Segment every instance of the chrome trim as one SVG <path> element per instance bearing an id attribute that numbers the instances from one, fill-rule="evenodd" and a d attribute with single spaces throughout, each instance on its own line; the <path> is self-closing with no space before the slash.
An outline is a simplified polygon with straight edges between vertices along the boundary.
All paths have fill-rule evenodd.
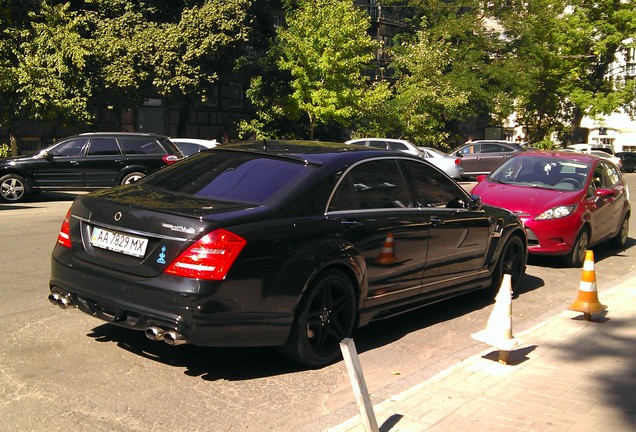
<path id="1" fill-rule="evenodd" d="M 125 229 L 125 230 L 120 227 L 113 225 L 102 223 L 97 224 L 86 218 L 71 214 L 71 217 L 78 220 L 89 224 L 95 226 L 129 234 L 138 235 L 148 237 L 161 238 L 161 239 L 178 241 L 185 242 L 190 240 L 186 238 L 170 236 L 156 233 L 137 230 Z"/>

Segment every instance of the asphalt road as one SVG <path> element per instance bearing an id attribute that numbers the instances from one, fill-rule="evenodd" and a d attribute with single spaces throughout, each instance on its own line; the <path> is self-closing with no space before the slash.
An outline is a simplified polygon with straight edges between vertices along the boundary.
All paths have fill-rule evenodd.
<path id="1" fill-rule="evenodd" d="M 321 431 L 357 414 L 354 396 L 343 361 L 318 370 L 306 370 L 280 357 L 271 349 L 223 349 L 182 346 L 174 348 L 147 340 L 143 334 L 108 325 L 76 310 L 61 310 L 47 302 L 50 254 L 62 220 L 74 195 L 41 193 L 34 201 L 22 204 L 0 204 L 0 269 L 2 273 L 0 312 L 0 431 L 305 431 Z M 386 321 L 374 323 L 356 332 L 354 338 L 373 402 L 389 397 L 488 347 L 470 338 L 470 334 L 484 328 L 491 310 L 492 299 L 479 294 L 471 294 Z M 531 259 L 527 274 L 513 302 L 513 331 L 521 331 L 566 309 L 576 298 L 582 270 L 565 268 L 556 259 Z M 595 248 L 597 284 L 601 301 L 603 290 L 625 279 L 636 268 L 636 216 L 632 219 L 627 250 L 618 252 L 606 247 Z M 631 189 L 636 189 L 636 174 L 627 174 Z"/>

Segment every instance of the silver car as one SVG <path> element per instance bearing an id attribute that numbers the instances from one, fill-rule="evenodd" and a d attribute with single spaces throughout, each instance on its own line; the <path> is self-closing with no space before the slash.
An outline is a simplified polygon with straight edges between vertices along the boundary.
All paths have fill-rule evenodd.
<path id="1" fill-rule="evenodd" d="M 383 149 L 400 151 L 425 158 L 431 163 L 439 168 L 452 178 L 458 179 L 462 176 L 463 172 L 461 165 L 461 158 L 447 155 L 440 151 L 427 147 L 418 147 L 407 140 L 386 138 L 361 138 L 347 141 L 344 143 Z"/>
<path id="2" fill-rule="evenodd" d="M 461 178 L 463 174 L 463 169 L 461 163 L 461 158 L 455 156 L 451 156 L 437 149 L 426 147 L 417 147 L 421 152 L 422 154 L 427 160 L 441 169 L 452 178 L 457 179 Z"/>

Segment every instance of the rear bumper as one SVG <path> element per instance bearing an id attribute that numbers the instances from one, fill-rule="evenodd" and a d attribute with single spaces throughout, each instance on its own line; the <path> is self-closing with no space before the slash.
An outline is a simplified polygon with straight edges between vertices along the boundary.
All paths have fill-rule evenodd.
<path id="1" fill-rule="evenodd" d="M 280 346 L 287 340 L 293 319 L 293 307 L 282 313 L 284 299 L 262 299 L 262 281 L 238 281 L 206 282 L 164 275 L 154 278 L 140 279 L 132 283 L 129 274 L 125 281 L 117 278 L 116 272 L 105 273 L 93 268 L 81 268 L 77 265 L 66 265 L 59 257 L 70 253 L 62 248 L 55 247 L 51 265 L 50 291 L 66 298 L 81 311 L 112 324 L 131 329 L 144 331 L 150 327 L 155 327 L 181 334 L 187 341 L 200 346 Z M 261 298 L 249 298 L 252 293 Z M 264 311 L 263 306 L 272 308 Z"/>

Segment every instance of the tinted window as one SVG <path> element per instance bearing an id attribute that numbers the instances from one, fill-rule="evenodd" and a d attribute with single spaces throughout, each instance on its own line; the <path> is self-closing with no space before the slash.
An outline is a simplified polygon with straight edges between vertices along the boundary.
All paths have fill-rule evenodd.
<path id="1" fill-rule="evenodd" d="M 462 203 L 464 198 L 464 195 L 456 184 L 437 171 L 425 164 L 412 161 L 403 161 L 406 171 L 413 185 L 417 201 L 417 207 L 463 207 Z"/>
<path id="2" fill-rule="evenodd" d="M 148 137 L 131 137 L 129 138 L 119 138 L 119 142 L 122 147 L 125 154 L 166 154 L 162 147 L 158 144 L 154 138 Z"/>
<path id="3" fill-rule="evenodd" d="M 262 155 L 215 151 L 208 153 L 200 153 L 170 167 L 147 179 L 144 183 L 172 191 L 184 193 L 215 200 L 234 201 L 262 204 L 277 194 L 295 187 L 304 178 L 314 171 L 315 167 L 302 163 L 284 159 L 270 158 Z"/>
<path id="4" fill-rule="evenodd" d="M 477 153 L 479 153 L 480 149 L 480 145 L 478 144 L 472 144 L 465 147 L 464 147 L 459 150 L 459 153 L 465 155 Z"/>
<path id="5" fill-rule="evenodd" d="M 79 138 L 77 139 L 72 139 L 64 142 L 53 148 L 48 151 L 48 154 L 54 156 L 71 157 L 78 156 L 82 154 L 82 150 L 87 142 L 87 138 Z"/>
<path id="6" fill-rule="evenodd" d="M 387 142 L 381 141 L 368 141 L 368 146 L 370 147 L 382 149 L 386 149 L 387 148 L 386 143 Z"/>
<path id="7" fill-rule="evenodd" d="M 412 207 L 411 197 L 403 175 L 396 160 L 377 160 L 362 163 L 356 166 L 348 173 L 340 184 L 333 197 L 329 207 L 329 211 L 364 209 L 395 208 Z"/>
<path id="8" fill-rule="evenodd" d="M 512 150 L 508 148 L 498 144 L 482 144 L 481 148 L 481 152 L 484 153 L 492 153 L 507 152 L 511 152 Z"/>
<path id="9" fill-rule="evenodd" d="M 607 183 L 607 187 L 611 187 L 617 184 L 620 180 L 620 175 L 617 169 L 609 164 L 604 164 L 603 162 L 602 166 L 605 171 L 605 176 Z"/>
<path id="10" fill-rule="evenodd" d="M 121 154 L 119 147 L 115 139 L 111 138 L 93 138 L 90 142 L 89 149 L 87 154 L 95 156 L 96 155 L 117 155 Z"/>
<path id="11" fill-rule="evenodd" d="M 388 142 L 389 149 L 394 150 L 402 151 L 404 150 L 408 150 L 408 148 L 405 144 L 396 142 Z"/>
<path id="12" fill-rule="evenodd" d="M 200 145 L 192 143 L 184 142 L 179 142 L 178 147 L 184 155 L 191 155 L 197 153 L 203 149 L 204 147 Z"/>

